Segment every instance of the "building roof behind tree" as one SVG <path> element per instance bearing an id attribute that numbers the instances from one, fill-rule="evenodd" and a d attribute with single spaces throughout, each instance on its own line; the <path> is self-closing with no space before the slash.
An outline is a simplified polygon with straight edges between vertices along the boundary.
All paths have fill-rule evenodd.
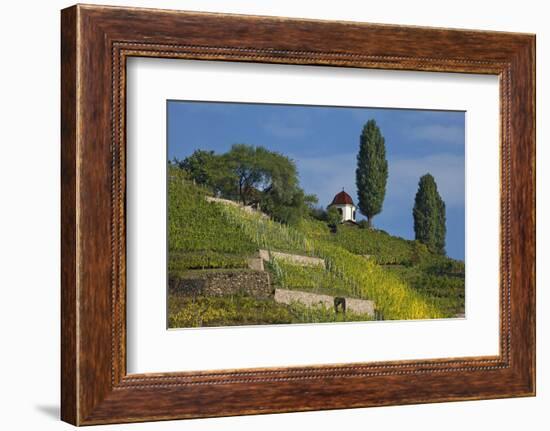
<path id="1" fill-rule="evenodd" d="M 354 205 L 353 201 L 350 195 L 346 193 L 346 192 L 342 190 L 342 191 L 335 195 L 335 196 L 331 204 L 332 205 L 344 205 L 349 204 Z"/>

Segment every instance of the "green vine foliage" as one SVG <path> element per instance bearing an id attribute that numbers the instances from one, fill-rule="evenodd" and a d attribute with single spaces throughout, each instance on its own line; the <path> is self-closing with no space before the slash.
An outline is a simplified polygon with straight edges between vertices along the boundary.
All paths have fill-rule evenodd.
<path id="1" fill-rule="evenodd" d="M 325 267 L 299 266 L 280 259 L 272 259 L 266 265 L 275 286 L 373 300 L 380 316 L 386 319 L 421 319 L 450 317 L 464 309 L 464 263 L 430 252 L 424 244 L 391 236 L 382 231 L 341 226 L 335 234 L 324 222 L 305 217 L 295 225 L 280 224 L 260 212 L 234 205 L 207 201 L 208 189 L 195 184 L 187 178 L 183 170 L 170 166 L 169 171 L 168 234 L 169 272 L 171 276 L 178 276 L 191 269 L 228 268 L 245 268 L 248 259 L 257 255 L 259 249 L 312 256 L 324 259 Z M 169 316 L 172 327 L 191 326 L 210 326 L 230 324 L 244 324 L 337 321 L 344 318 L 330 310 L 307 310 L 298 304 L 288 306 L 269 300 L 235 297 L 231 300 L 224 298 L 170 299 L 171 303 Z M 345 320 L 360 318 L 347 313 Z"/>

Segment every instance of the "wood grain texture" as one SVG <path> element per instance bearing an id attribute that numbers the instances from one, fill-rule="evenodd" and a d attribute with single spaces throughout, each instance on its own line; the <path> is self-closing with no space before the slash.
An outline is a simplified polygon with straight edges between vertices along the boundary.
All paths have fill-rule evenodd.
<path id="1" fill-rule="evenodd" d="M 535 202 L 534 82 L 535 40 L 533 35 L 244 16 L 79 5 L 62 11 L 62 419 L 76 425 L 326 409 L 534 395 L 535 388 Z M 125 139 L 126 59 L 132 56 L 369 68 L 494 74 L 500 76 L 501 134 L 501 349 L 498 357 L 445 358 L 432 360 L 257 369 L 127 375 L 125 363 L 125 299 L 126 295 L 125 238 Z"/>
<path id="2" fill-rule="evenodd" d="M 73 423 L 77 422 L 78 399 L 77 390 L 77 318 L 76 243 L 76 215 L 77 211 L 76 200 L 76 85 L 76 65 L 77 61 L 76 38 L 77 31 L 76 22 L 76 8 L 68 9 L 62 16 L 61 37 L 61 172 L 61 251 L 62 258 L 61 275 L 61 312 L 62 316 L 61 337 L 61 416 L 63 420 Z"/>

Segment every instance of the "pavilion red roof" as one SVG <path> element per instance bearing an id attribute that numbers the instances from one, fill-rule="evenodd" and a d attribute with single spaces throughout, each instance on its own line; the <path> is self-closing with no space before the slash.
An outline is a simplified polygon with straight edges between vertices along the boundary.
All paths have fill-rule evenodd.
<path id="1" fill-rule="evenodd" d="M 350 195 L 345 192 L 346 191 L 342 191 L 335 195 L 335 196 L 331 204 L 332 205 L 338 204 L 340 205 L 349 204 L 353 205 L 353 201 Z"/>

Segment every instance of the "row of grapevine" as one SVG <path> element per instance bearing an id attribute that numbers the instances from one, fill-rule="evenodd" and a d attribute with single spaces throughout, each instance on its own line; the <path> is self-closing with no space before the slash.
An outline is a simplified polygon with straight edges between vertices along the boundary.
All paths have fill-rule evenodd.
<path id="1" fill-rule="evenodd" d="M 247 268 L 247 259 L 243 256 L 231 254 L 214 252 L 215 251 L 203 251 L 191 252 L 171 251 L 169 255 L 169 262 L 168 267 L 169 273 L 176 275 L 190 269 L 233 268 Z"/>
<path id="2" fill-rule="evenodd" d="M 441 313 L 436 307 L 394 275 L 387 272 L 374 262 L 352 253 L 345 249 L 329 241 L 317 238 L 311 239 L 306 237 L 300 230 L 290 226 L 285 226 L 257 214 L 246 212 L 236 207 L 224 206 L 222 211 L 228 222 L 236 226 L 253 242 L 260 248 L 271 250 L 291 251 L 319 257 L 325 260 L 328 271 L 343 281 L 352 295 L 375 301 L 377 307 L 386 319 L 416 319 L 442 317 Z"/>
<path id="3" fill-rule="evenodd" d="M 424 259 L 431 255 L 426 246 L 416 241 L 408 240 L 390 235 L 383 231 L 368 229 L 362 229 L 355 226 L 349 226 L 343 225 L 339 227 L 336 233 L 332 233 L 325 223 L 314 220 L 304 220 L 301 224 L 300 229 L 312 237 L 333 243 L 357 255 L 367 255 L 378 264 L 387 265 L 409 265 Z"/>
<path id="4" fill-rule="evenodd" d="M 273 275 L 274 283 L 282 288 L 288 289 L 307 290 L 330 294 L 334 296 L 356 296 L 352 284 L 343 277 L 336 273 L 319 266 L 302 266 L 277 258 L 272 257 L 269 263 L 269 268 Z"/>
<path id="5" fill-rule="evenodd" d="M 235 228 L 227 224 L 220 213 L 220 207 L 206 201 L 206 191 L 185 178 L 184 172 L 178 169 L 171 169 L 168 185 L 169 189 L 168 196 L 168 240 L 170 256 L 183 252 L 194 254 L 189 259 L 205 259 L 200 253 L 218 253 L 212 259 L 217 259 L 222 255 L 234 255 L 242 257 L 253 255 L 257 250 L 257 246 Z"/>
<path id="6" fill-rule="evenodd" d="M 274 250 L 299 253 L 307 255 L 314 256 L 315 252 L 312 242 L 306 238 L 303 234 L 290 227 L 274 221 L 257 213 L 245 211 L 243 209 L 229 205 L 217 204 L 228 223 L 236 227 L 253 242 L 260 248 Z"/>

